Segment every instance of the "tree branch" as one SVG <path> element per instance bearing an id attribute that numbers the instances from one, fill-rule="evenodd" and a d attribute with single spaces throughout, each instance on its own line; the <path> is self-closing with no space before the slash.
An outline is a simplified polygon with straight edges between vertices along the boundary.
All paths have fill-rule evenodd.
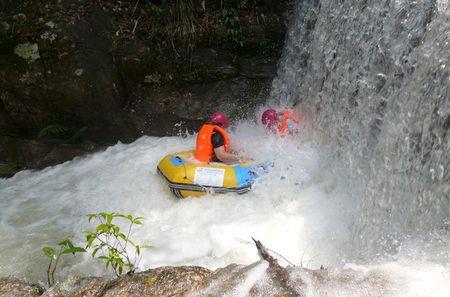
<path id="1" fill-rule="evenodd" d="M 288 296 L 294 296 L 303 297 L 303 295 L 297 291 L 295 287 L 290 280 L 290 276 L 288 271 L 278 263 L 276 259 L 269 254 L 268 250 L 264 247 L 260 241 L 255 239 L 252 237 L 253 241 L 254 241 L 260 257 L 269 263 L 269 267 L 268 272 L 272 276 L 273 280 L 279 282 L 283 288 L 287 291 Z M 300 281 L 302 286 L 306 284 Z"/>

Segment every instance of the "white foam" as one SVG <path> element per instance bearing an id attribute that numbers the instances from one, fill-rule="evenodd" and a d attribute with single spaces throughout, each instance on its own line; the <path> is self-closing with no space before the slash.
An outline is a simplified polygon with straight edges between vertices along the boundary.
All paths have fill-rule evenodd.
<path id="1" fill-rule="evenodd" d="M 144 217 L 144 226 L 136 228 L 132 236 L 136 242 L 155 245 L 156 249 L 145 253 L 140 263 L 141 269 L 164 265 L 200 265 L 213 269 L 233 263 L 248 264 L 258 259 L 254 246 L 249 243 L 252 237 L 259 239 L 269 248 L 279 253 L 292 262 L 313 268 L 341 265 L 349 255 L 350 230 L 356 203 L 350 198 L 344 177 L 334 173 L 335 168 L 328 168 L 321 163 L 320 152 L 309 143 L 296 140 L 284 141 L 268 135 L 250 123 L 240 125 L 233 135 L 235 142 L 258 161 L 274 160 L 274 166 L 267 175 L 260 177 L 249 194 L 239 195 L 232 194 L 213 196 L 209 195 L 203 198 L 179 200 L 172 196 L 155 169 L 159 160 L 166 154 L 192 148 L 195 137 L 143 137 L 128 145 L 120 143 L 101 152 L 37 172 L 26 171 L 16 174 L 13 178 L 0 180 L 0 276 L 15 275 L 41 281 L 45 279 L 46 259 L 41 252 L 42 246 L 53 245 L 68 236 L 78 243 L 82 243 L 81 230 L 90 227 L 85 216 L 89 213 L 104 211 L 127 213 Z M 421 292 L 432 292 L 424 289 L 414 289 L 421 284 L 416 279 L 433 278 L 436 284 L 447 281 L 449 269 L 439 264 L 433 266 L 416 264 L 423 270 L 423 274 L 410 274 L 407 266 L 400 280 L 408 285 L 408 279 L 412 282 L 406 290 Z M 63 262 L 59 277 L 75 274 L 106 274 L 100 263 L 85 255 Z M 391 264 L 400 268 L 391 270 L 394 280 L 403 264 Z M 436 277 L 441 272 L 442 278 Z"/>

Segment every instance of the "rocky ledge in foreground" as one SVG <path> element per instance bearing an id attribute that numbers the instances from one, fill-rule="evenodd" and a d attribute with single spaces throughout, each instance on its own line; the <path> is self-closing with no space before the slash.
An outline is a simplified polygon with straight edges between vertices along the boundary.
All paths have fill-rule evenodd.
<path id="1" fill-rule="evenodd" d="M 290 278 L 287 281 L 274 273 L 267 261 L 260 261 L 247 266 L 233 264 L 215 271 L 200 267 L 191 266 L 171 267 L 161 267 L 132 275 L 113 280 L 93 277 L 71 277 L 49 289 L 45 291 L 40 285 L 30 284 L 15 278 L 6 278 L 0 279 L 0 297 L 22 296 L 29 297 L 79 297 L 83 296 L 98 297 L 107 297 L 174 296 L 228 296 L 237 294 L 241 296 L 357 296 L 372 297 L 387 296 L 389 292 L 389 283 L 384 275 L 372 272 L 364 272 L 347 269 L 326 269 L 312 270 L 295 267 L 286 269 Z"/>
<path id="2" fill-rule="evenodd" d="M 104 278 L 88 277 L 84 278 L 72 277 L 45 291 L 38 285 L 28 284 L 15 278 L 8 278 L 0 279 L 0 297 L 10 296 L 75 297 L 89 296 L 93 297 L 170 296 L 229 296 L 237 294 L 241 296 L 363 296 L 368 297 L 387 296 L 389 292 L 389 280 L 381 273 L 355 271 L 348 269 L 326 269 L 312 270 L 299 267 L 282 268 L 260 243 L 256 242 L 259 253 L 264 260 L 246 266 L 233 264 L 213 271 L 205 268 L 193 266 L 169 267 L 160 267 L 132 275 L 128 275 L 112 280 Z"/>

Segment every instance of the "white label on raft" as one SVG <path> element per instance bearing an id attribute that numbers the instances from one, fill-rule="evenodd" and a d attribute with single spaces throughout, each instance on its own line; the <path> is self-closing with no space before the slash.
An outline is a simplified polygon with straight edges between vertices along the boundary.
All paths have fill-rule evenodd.
<path id="1" fill-rule="evenodd" d="M 214 168 L 197 167 L 195 171 L 194 182 L 196 184 L 204 186 L 209 186 L 222 187 L 223 185 L 224 177 L 225 173 L 225 169 L 215 168 Z"/>

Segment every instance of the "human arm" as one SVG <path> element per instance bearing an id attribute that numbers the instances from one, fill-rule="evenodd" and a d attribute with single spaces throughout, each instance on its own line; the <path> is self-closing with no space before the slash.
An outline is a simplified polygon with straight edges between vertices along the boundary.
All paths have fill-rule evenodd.
<path id="1" fill-rule="evenodd" d="M 218 133 L 214 133 L 211 140 L 213 145 L 214 154 L 216 158 L 217 159 L 221 162 L 226 163 L 231 163 L 240 162 L 244 159 L 246 159 L 246 158 L 233 152 L 227 152 L 225 149 L 225 143 L 223 137 Z"/>
<path id="2" fill-rule="evenodd" d="M 242 158 L 240 156 L 233 153 L 226 152 L 224 146 L 219 146 L 221 147 L 214 148 L 214 152 L 216 156 L 221 162 L 226 163 L 241 162 L 242 160 Z"/>

